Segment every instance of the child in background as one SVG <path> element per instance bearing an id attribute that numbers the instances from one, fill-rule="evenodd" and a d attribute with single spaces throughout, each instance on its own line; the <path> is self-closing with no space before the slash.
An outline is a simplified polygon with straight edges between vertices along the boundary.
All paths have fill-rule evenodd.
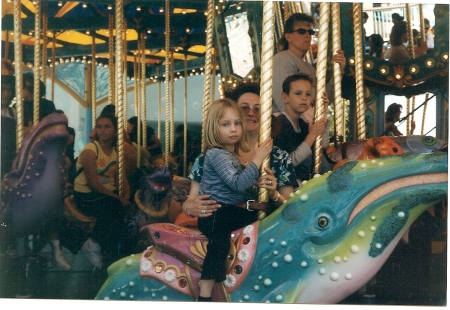
<path id="1" fill-rule="evenodd" d="M 226 259 L 230 246 L 230 236 L 232 231 L 257 221 L 257 212 L 252 212 L 246 209 L 246 190 L 256 184 L 259 177 L 259 171 L 264 159 L 271 153 L 273 142 L 270 137 L 255 148 L 255 152 L 252 162 L 247 166 L 241 165 L 238 158 L 239 151 L 248 151 L 247 137 L 245 130 L 244 115 L 241 108 L 234 101 L 227 99 L 219 99 L 211 105 L 205 124 L 205 144 L 204 149 L 205 157 L 203 175 L 199 190 L 200 195 L 207 194 L 223 206 L 211 216 L 198 219 L 198 228 L 208 239 L 207 253 L 203 264 L 198 301 L 211 301 L 211 295 L 213 287 L 216 282 L 223 282 L 226 278 Z"/>

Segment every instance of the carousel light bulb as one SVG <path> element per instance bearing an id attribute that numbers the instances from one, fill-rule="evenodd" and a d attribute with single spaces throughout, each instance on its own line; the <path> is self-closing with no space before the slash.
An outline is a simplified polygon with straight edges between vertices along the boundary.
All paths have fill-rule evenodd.
<path id="1" fill-rule="evenodd" d="M 162 7 L 160 7 L 159 12 L 162 13 L 164 12 L 164 8 Z"/>
<path id="2" fill-rule="evenodd" d="M 137 11 L 141 11 L 141 7 L 139 4 L 136 8 Z"/>
<path id="3" fill-rule="evenodd" d="M 181 12 L 182 14 L 186 14 L 187 12 L 184 8 Z"/>
<path id="4" fill-rule="evenodd" d="M 86 30 L 86 34 L 89 35 L 90 34 L 90 30 Z"/>
<path id="5" fill-rule="evenodd" d="M 112 10 L 112 5 L 110 4 L 108 4 L 107 8 L 108 10 Z"/>
<path id="6" fill-rule="evenodd" d="M 87 8 L 87 3 L 85 2 L 83 2 L 82 6 L 83 8 Z"/>
<path id="7" fill-rule="evenodd" d="M 58 7 L 59 5 L 60 7 L 63 5 L 62 1 L 59 1 L 58 3 Z"/>
<path id="8" fill-rule="evenodd" d="M 236 8 L 238 9 L 236 10 L 241 10 L 241 7 L 239 3 Z"/>

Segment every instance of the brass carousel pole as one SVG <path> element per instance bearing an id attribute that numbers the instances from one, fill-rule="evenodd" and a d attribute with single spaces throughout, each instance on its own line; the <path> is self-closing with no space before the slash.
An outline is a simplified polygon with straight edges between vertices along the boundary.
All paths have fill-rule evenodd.
<path id="1" fill-rule="evenodd" d="M 116 104 L 115 99 L 114 101 L 115 95 L 115 91 L 116 87 L 115 82 L 115 67 L 114 62 L 115 64 L 114 55 L 114 32 L 113 34 L 114 26 L 114 17 L 112 14 L 108 14 L 108 46 L 109 62 L 108 66 L 109 72 L 109 87 L 108 98 L 109 104 Z"/>
<path id="2" fill-rule="evenodd" d="M 341 89 L 342 87 L 342 75 L 341 68 L 339 63 L 334 63 L 333 66 L 334 90 L 334 96 L 335 100 L 334 104 L 335 128 L 335 136 L 344 136 L 344 108 Z M 340 7 L 340 3 L 332 3 L 331 6 L 332 30 L 332 51 L 341 50 L 341 30 Z"/>
<path id="3" fill-rule="evenodd" d="M 322 99 L 322 95 L 325 90 L 326 84 L 326 72 L 328 48 L 328 31 L 330 16 L 330 3 L 326 2 L 322 2 L 320 5 L 319 16 L 319 39 L 318 43 L 317 66 L 317 78 L 316 97 L 315 120 L 323 118 L 326 112 L 324 108 L 324 104 Z M 321 158 L 322 150 L 322 137 L 320 134 L 316 139 L 314 149 L 314 173 L 320 173 Z"/>
<path id="4" fill-rule="evenodd" d="M 51 64 L 52 62 L 51 73 L 51 81 L 50 100 L 53 101 L 54 101 L 55 89 L 55 75 L 56 51 L 56 34 L 57 33 L 53 32 L 52 45 L 52 59 Z"/>
<path id="5" fill-rule="evenodd" d="M 362 34 L 361 3 L 353 3 L 354 42 L 355 58 L 355 69 L 356 91 L 356 106 L 357 136 L 357 140 L 363 140 L 366 138 L 365 125 L 365 111 L 364 92 L 363 69 L 363 57 Z"/>
<path id="6" fill-rule="evenodd" d="M 92 124 L 92 128 L 95 128 L 96 124 L 96 114 L 97 116 L 96 107 L 97 106 L 96 99 L 96 52 L 95 31 L 92 35 L 92 47 L 91 68 L 91 81 L 92 85 L 91 90 L 91 106 Z"/>
<path id="7" fill-rule="evenodd" d="M 117 116 L 118 120 L 118 140 L 117 144 L 118 146 L 119 180 L 119 195 L 123 195 L 123 186 L 124 178 L 126 177 L 124 169 L 124 150 L 123 146 L 124 142 L 124 128 L 123 105 L 123 34 L 123 14 L 123 0 L 116 0 L 116 7 L 115 11 L 116 23 L 116 51 L 115 55 L 116 59 L 115 64 L 115 73 L 117 89 L 116 98 L 117 98 L 116 109 Z"/>
<path id="8" fill-rule="evenodd" d="M 184 128 L 183 126 L 184 131 L 184 135 L 183 146 L 184 144 L 183 153 L 183 177 L 186 177 L 187 165 L 187 112 L 188 99 L 187 101 L 188 92 L 187 75 L 188 77 L 187 68 L 187 50 L 185 50 L 184 65 L 184 123 Z"/>
<path id="9" fill-rule="evenodd" d="M 170 126 L 170 118 L 169 120 L 170 112 L 170 52 L 170 4 L 169 0 L 165 0 L 165 50 L 166 54 L 165 59 L 165 116 L 165 149 L 164 154 L 165 164 L 167 168 L 169 164 L 170 137 L 169 133 L 170 134 L 169 130 Z"/>
<path id="10" fill-rule="evenodd" d="M 141 112 L 142 134 L 142 145 L 147 147 L 147 129 L 146 122 L 147 118 L 146 105 L 146 85 L 145 87 L 146 79 L 146 64 L 145 53 L 146 37 L 145 32 L 141 32 L 141 77 L 140 81 L 141 87 Z M 139 159 L 138 164 L 141 163 Z M 140 154 L 140 151 L 137 152 Z"/>
<path id="11" fill-rule="evenodd" d="M 424 104 L 422 120 L 421 129 L 421 135 L 425 134 L 424 133 L 425 124 L 426 112 L 427 104 L 429 96 L 429 93 L 426 93 L 425 101 L 426 103 Z"/>
<path id="12" fill-rule="evenodd" d="M 14 0 L 13 4 L 14 18 L 14 41 L 15 83 L 16 107 L 16 116 L 17 120 L 16 129 L 17 134 L 16 138 L 17 150 L 22 146 L 24 136 L 23 111 L 23 99 L 22 90 L 23 86 L 22 65 L 23 60 L 22 57 L 22 43 L 21 38 L 22 30 L 21 7 L 21 0 Z"/>
<path id="13" fill-rule="evenodd" d="M 123 91 L 124 93 L 123 100 L 124 113 L 123 111 L 124 119 L 124 124 L 127 124 L 128 116 L 128 99 L 127 92 L 128 94 L 127 83 L 128 76 L 127 67 L 128 48 L 127 41 L 127 23 L 125 22 L 123 26 L 124 37 L 123 44 L 123 56 L 124 54 L 123 61 Z"/>
<path id="14" fill-rule="evenodd" d="M 425 26 L 423 9 L 423 5 L 421 4 L 419 4 L 419 10 L 420 26 L 421 44 L 424 44 L 426 41 L 426 33 Z M 429 95 L 428 91 L 426 94 L 424 107 L 423 110 L 422 122 L 421 129 L 421 135 L 425 134 L 424 133 L 425 121 L 426 115 L 426 111 Z"/>
<path id="15" fill-rule="evenodd" d="M 172 47 L 170 54 L 170 77 L 169 81 L 170 85 L 170 152 L 174 151 L 173 150 L 174 144 L 174 109 L 175 111 L 174 104 L 174 50 Z"/>
<path id="16" fill-rule="evenodd" d="M 33 125 L 36 125 L 39 121 L 40 99 L 40 87 L 41 57 L 40 39 L 41 27 L 40 21 L 41 17 L 41 4 L 40 0 L 36 0 L 35 3 L 35 20 L 34 41 L 35 39 L 34 46 L 34 81 L 33 104 Z"/>
<path id="17" fill-rule="evenodd" d="M 406 3 L 405 5 L 406 17 L 406 22 L 408 37 L 408 52 L 411 59 L 414 59 L 415 57 L 414 47 L 413 30 L 411 23 L 411 13 L 410 4 Z M 407 98 L 407 115 L 411 115 L 410 114 L 411 109 L 414 109 L 415 102 L 415 96 L 411 97 L 413 98 Z M 411 122 L 414 120 L 413 115 L 410 117 L 412 118 L 408 117 L 406 124 L 407 128 L 406 130 L 406 134 L 409 135 L 411 134 Z M 410 106 L 413 105 L 412 107 Z"/>
<path id="18" fill-rule="evenodd" d="M 139 145 L 143 145 L 142 140 L 141 114 L 141 103 L 140 103 L 142 99 L 141 95 L 141 74 L 142 66 L 140 66 L 142 54 L 141 56 L 141 41 L 139 37 L 137 44 L 138 44 L 137 53 L 138 57 L 134 67 L 138 70 L 135 70 L 135 115 L 137 118 L 136 126 L 137 126 L 136 130 L 137 134 L 136 143 Z M 140 153 L 138 150 L 138 160 L 138 164 L 140 161 Z"/>
<path id="19" fill-rule="evenodd" d="M 273 1 L 264 1 L 263 6 L 262 37 L 261 60 L 261 88 L 260 92 L 261 96 L 261 111 L 259 139 L 260 142 L 264 141 L 271 136 L 272 99 L 272 88 L 273 66 L 274 25 L 274 18 L 275 20 L 273 5 Z M 269 200 L 267 189 L 261 188 L 259 190 L 259 201 L 266 202 Z M 261 174 L 266 174 L 264 168 L 270 168 L 270 156 L 267 156 L 264 160 L 261 169 Z M 259 214 L 260 219 L 266 216 L 265 212 L 260 211 Z"/>
<path id="20" fill-rule="evenodd" d="M 211 103 L 212 105 L 213 98 L 211 98 L 211 90 L 212 68 L 212 59 L 213 37 L 214 8 L 214 0 L 208 0 L 207 17 L 206 42 L 205 70 L 204 86 L 203 95 L 203 124 L 205 120 L 209 110 Z M 202 150 L 204 147 L 205 133 L 202 127 Z"/>
<path id="21" fill-rule="evenodd" d="M 47 57 L 47 49 L 48 39 L 47 35 L 48 29 L 48 1 L 44 0 L 44 8 L 42 16 L 42 24 L 43 22 L 42 29 L 42 59 L 42 63 L 41 78 L 44 84 L 46 84 L 46 77 Z"/>

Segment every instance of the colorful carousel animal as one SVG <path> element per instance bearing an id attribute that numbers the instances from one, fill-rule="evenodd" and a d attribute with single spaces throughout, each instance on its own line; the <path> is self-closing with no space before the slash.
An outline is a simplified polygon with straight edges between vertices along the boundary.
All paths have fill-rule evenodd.
<path id="1" fill-rule="evenodd" d="M 14 259 L 11 266 L 16 266 L 7 271 L 14 274 L 17 280 L 17 297 L 30 297 L 31 292 L 30 285 L 30 277 L 37 270 L 35 249 L 39 249 L 39 238 L 33 238 L 32 246 L 30 246 L 28 237 L 32 235 L 36 236 L 55 231 L 58 220 L 63 211 L 63 198 L 65 193 L 66 177 L 66 161 L 65 150 L 69 135 L 66 128 L 68 123 L 67 116 L 55 112 L 41 120 L 26 136 L 21 146 L 17 151 L 11 170 L 4 176 L 1 186 L 0 231 L 0 245 L 15 249 L 9 253 Z"/>
<path id="2" fill-rule="evenodd" d="M 397 155 L 399 154 L 394 148 L 398 146 L 405 152 L 431 153 L 432 152 L 446 150 L 448 146 L 447 142 L 431 136 L 416 135 L 416 136 L 382 137 L 335 144 L 334 146 L 330 146 L 326 151 L 326 156 L 329 162 L 332 166 L 336 165 L 339 161 L 346 159 L 352 160 L 357 159 L 362 155 L 366 147 L 366 143 L 368 140 L 379 139 L 385 139 L 386 143 L 379 145 L 383 147 L 385 152 L 380 156 Z"/>
<path id="3" fill-rule="evenodd" d="M 448 157 L 446 152 L 423 154 L 412 152 L 397 156 L 391 156 L 368 160 L 349 161 L 335 171 L 319 175 L 308 181 L 279 208 L 264 219 L 234 232 L 230 237 L 231 249 L 228 258 L 227 280 L 216 285 L 213 291 L 213 300 L 252 303 L 305 303 L 320 304 L 337 303 L 361 288 L 375 275 L 390 255 L 411 224 L 430 206 L 446 198 L 448 191 Z M 142 253 L 129 255 L 109 266 L 108 277 L 95 299 L 108 300 L 195 301 L 199 292 L 198 284 L 203 260 L 206 250 L 207 239 L 197 231 L 169 223 L 148 225 L 143 228 L 148 234 L 154 244 Z"/>
<path id="4" fill-rule="evenodd" d="M 68 139 L 67 125 L 68 121 L 66 116 L 54 112 L 41 120 L 26 136 L 20 149 L 18 150 L 11 169 L 5 176 L 1 185 L 1 220 L 0 231 L 9 238 L 24 237 L 36 232 L 46 224 L 48 219 L 53 217 L 62 211 L 66 177 L 66 163 L 65 150 Z"/>
<path id="5" fill-rule="evenodd" d="M 179 177 L 173 177 L 168 168 L 164 166 L 158 168 L 151 168 L 146 171 L 139 181 L 139 188 L 136 192 L 134 198 L 134 204 L 131 206 L 127 216 L 123 246 L 125 251 L 134 254 L 136 250 L 141 251 L 150 245 L 149 241 L 146 237 L 141 235 L 140 230 L 145 226 L 154 223 L 174 223 L 178 215 L 182 213 L 182 203 L 186 200 L 190 190 L 190 180 Z"/>

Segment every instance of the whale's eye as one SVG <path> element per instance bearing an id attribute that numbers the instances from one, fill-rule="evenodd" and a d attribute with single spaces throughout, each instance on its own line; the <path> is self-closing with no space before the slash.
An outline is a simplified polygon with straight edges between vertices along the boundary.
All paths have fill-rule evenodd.
<path id="1" fill-rule="evenodd" d="M 319 227 L 323 228 L 327 226 L 328 224 L 328 219 L 325 217 L 321 217 L 318 219 L 318 223 Z"/>
<path id="2" fill-rule="evenodd" d="M 435 138 L 431 136 L 428 136 L 424 137 L 422 141 L 425 146 L 432 146 L 436 144 L 436 142 L 437 142 Z"/>

